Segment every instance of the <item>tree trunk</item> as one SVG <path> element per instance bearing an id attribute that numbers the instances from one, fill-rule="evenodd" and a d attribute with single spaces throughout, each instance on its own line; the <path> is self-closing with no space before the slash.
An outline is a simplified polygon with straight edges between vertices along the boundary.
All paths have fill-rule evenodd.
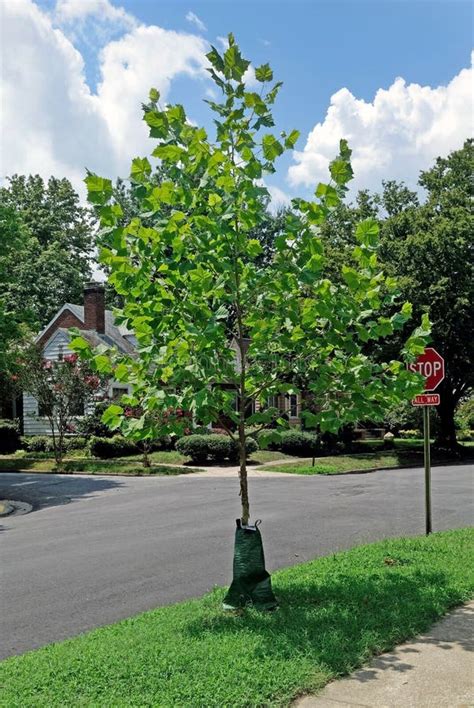
<path id="1" fill-rule="evenodd" d="M 455 449 L 458 445 L 456 436 L 456 432 L 454 418 L 455 409 L 458 401 L 453 394 L 451 383 L 447 379 L 440 389 L 440 404 L 437 408 L 439 420 L 439 425 L 435 442 L 436 446 L 446 448 Z"/>
<path id="2" fill-rule="evenodd" d="M 239 423 L 239 441 L 240 463 L 239 480 L 240 478 L 240 489 L 241 505 L 242 509 L 241 514 L 242 525 L 248 525 L 249 519 L 248 477 L 247 479 L 246 455 L 245 420 L 241 415 Z M 241 402 L 245 407 L 245 401 L 241 398 Z"/>
<path id="3" fill-rule="evenodd" d="M 144 468 L 150 468 L 151 466 L 151 462 L 148 455 L 149 451 L 148 446 L 145 446 L 143 450 L 142 459 L 142 463 Z"/>

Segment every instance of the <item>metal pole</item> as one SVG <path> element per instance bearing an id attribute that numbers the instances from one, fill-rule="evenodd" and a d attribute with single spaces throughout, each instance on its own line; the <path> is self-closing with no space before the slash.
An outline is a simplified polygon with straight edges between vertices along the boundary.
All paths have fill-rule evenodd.
<path id="1" fill-rule="evenodd" d="M 424 441 L 424 456 L 425 478 L 425 507 L 426 529 L 426 535 L 429 535 L 432 531 L 431 497 L 431 473 L 430 450 L 430 425 L 429 406 L 423 406 Z"/>

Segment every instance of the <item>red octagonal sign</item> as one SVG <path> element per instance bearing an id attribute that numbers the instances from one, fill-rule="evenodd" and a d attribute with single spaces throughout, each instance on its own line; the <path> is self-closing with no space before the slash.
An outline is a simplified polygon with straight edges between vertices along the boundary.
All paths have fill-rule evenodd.
<path id="1" fill-rule="evenodd" d="M 445 377 L 445 366 L 443 357 L 433 348 L 429 347 L 425 349 L 424 353 L 419 356 L 416 361 L 407 365 L 407 369 L 420 374 L 425 377 L 425 391 L 431 391 L 435 390 Z"/>

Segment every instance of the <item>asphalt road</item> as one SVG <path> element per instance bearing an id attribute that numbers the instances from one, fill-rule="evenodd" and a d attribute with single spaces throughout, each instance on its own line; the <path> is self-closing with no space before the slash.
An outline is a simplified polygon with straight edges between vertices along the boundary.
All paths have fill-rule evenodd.
<path id="1" fill-rule="evenodd" d="M 45 475 L 4 473 L 0 475 L 0 497 L 32 502 L 36 510 L 26 516 L 0 518 L 0 658 L 20 653 L 132 615 L 151 608 L 203 594 L 215 585 L 226 585 L 231 578 L 234 519 L 239 515 L 238 479 L 189 476 L 148 478 L 125 478 Z M 423 472 L 419 468 L 342 476 L 271 476 L 251 479 L 250 492 L 254 517 L 263 518 L 262 529 L 269 571 L 366 542 L 392 536 L 422 534 L 424 530 L 423 503 Z M 472 524 L 473 465 L 433 468 L 433 522 L 435 531 Z"/>

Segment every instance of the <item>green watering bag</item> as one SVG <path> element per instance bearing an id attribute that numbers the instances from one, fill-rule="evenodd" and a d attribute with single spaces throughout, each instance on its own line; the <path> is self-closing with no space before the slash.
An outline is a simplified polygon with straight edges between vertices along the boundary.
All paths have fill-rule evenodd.
<path id="1" fill-rule="evenodd" d="M 269 610 L 276 608 L 278 604 L 271 586 L 271 578 L 265 567 L 265 563 L 262 539 L 258 526 L 260 521 L 256 522 L 254 526 L 242 526 L 241 519 L 236 519 L 237 527 L 235 535 L 233 570 L 233 581 L 224 599 L 223 604 L 224 609 L 235 609 L 242 608 L 248 605 L 252 605 L 258 609 Z"/>

